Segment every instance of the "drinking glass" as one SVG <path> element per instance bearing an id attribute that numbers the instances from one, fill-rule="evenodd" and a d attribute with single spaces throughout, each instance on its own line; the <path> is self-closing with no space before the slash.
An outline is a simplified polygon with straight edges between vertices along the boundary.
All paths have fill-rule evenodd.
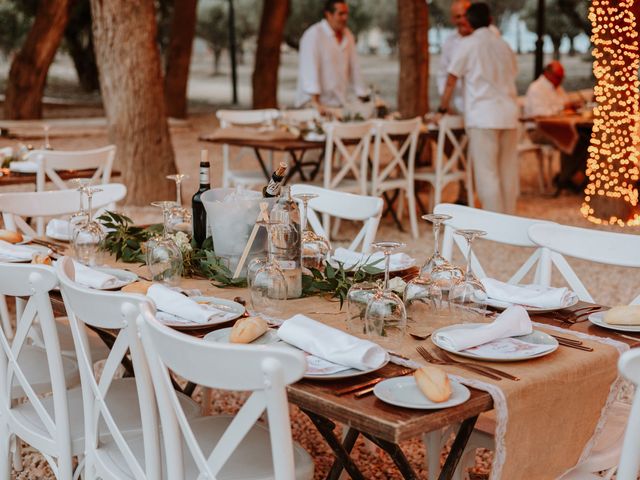
<path id="1" fill-rule="evenodd" d="M 100 247 L 105 238 L 105 234 L 101 224 L 92 219 L 92 197 L 94 193 L 101 191 L 101 189 L 84 185 L 82 188 L 87 199 L 87 210 L 84 223 L 79 224 L 74 230 L 72 239 L 73 245 L 73 250 L 77 261 L 86 265 L 93 266 L 99 264 L 100 254 Z"/>
<path id="2" fill-rule="evenodd" d="M 456 230 L 455 234 L 463 236 L 467 242 L 468 248 L 466 259 L 467 261 L 463 279 L 456 282 L 452 287 L 449 293 L 449 299 L 451 304 L 456 310 L 456 314 L 459 315 L 463 323 L 472 322 L 478 322 L 484 319 L 487 309 L 487 294 L 485 289 L 481 282 L 473 273 L 471 269 L 472 243 L 477 238 L 486 235 L 485 231 L 470 229 L 465 229 L 461 230 Z"/>
<path id="3" fill-rule="evenodd" d="M 91 179 L 76 178 L 69 180 L 69 186 L 73 189 L 79 190 L 79 206 L 78 211 L 70 215 L 69 224 L 68 239 L 72 241 L 76 229 L 88 221 L 88 214 L 86 209 L 84 200 L 86 188 L 92 184 L 93 180 Z"/>
<path id="4" fill-rule="evenodd" d="M 294 197 L 302 202 L 304 211 L 302 229 L 303 230 L 301 246 L 302 252 L 302 266 L 308 269 L 312 268 L 323 271 L 324 267 L 324 263 L 328 255 L 331 250 L 331 246 L 327 238 L 317 234 L 309 228 L 308 219 L 308 204 L 310 200 L 318 197 L 318 194 L 305 193 L 294 195 Z"/>
<path id="5" fill-rule="evenodd" d="M 174 174 L 172 175 L 167 175 L 167 179 L 175 181 L 176 187 L 176 204 L 170 211 L 168 222 L 168 228 L 170 233 L 181 231 L 190 235 L 192 230 L 191 222 L 192 218 L 192 213 L 191 209 L 182 207 L 181 186 L 183 180 L 188 179 L 190 175 L 184 174 Z"/>
<path id="6" fill-rule="evenodd" d="M 174 286 L 179 284 L 183 268 L 183 261 L 182 254 L 180 249 L 174 240 L 169 234 L 169 218 L 171 209 L 175 207 L 177 203 L 170 201 L 157 201 L 150 204 L 163 210 L 163 231 L 161 235 L 157 235 L 148 240 L 146 244 L 146 263 L 153 280 L 161 282 L 165 284 Z"/>
<path id="7" fill-rule="evenodd" d="M 428 214 L 422 216 L 422 219 L 429 221 L 433 224 L 434 246 L 434 251 L 421 268 L 420 273 L 421 276 L 429 276 L 435 268 L 454 268 L 440 253 L 439 247 L 441 227 L 444 221 L 452 219 L 451 215 L 442 214 Z"/>
<path id="8" fill-rule="evenodd" d="M 250 285 L 250 294 L 252 309 L 255 313 L 269 320 L 281 320 L 283 315 L 284 303 L 288 296 L 286 279 L 282 270 L 278 264 L 274 259 L 272 244 L 273 239 L 277 234 L 278 230 L 288 227 L 280 222 L 274 222 L 261 220 L 256 223 L 263 226 L 267 229 L 268 241 L 268 260 L 260 267 L 256 271 Z"/>
<path id="9" fill-rule="evenodd" d="M 401 298 L 389 289 L 390 256 L 393 251 L 405 245 L 398 242 L 377 242 L 372 245 L 375 249 L 384 253 L 385 257 L 385 274 L 383 288 L 377 290 L 369 301 L 365 313 L 365 330 L 368 337 L 387 349 L 396 349 L 402 344 L 406 331 L 407 320 L 405 307 Z"/>
<path id="10" fill-rule="evenodd" d="M 253 281 L 258 270 L 264 266 L 268 263 L 268 259 L 261 257 L 254 257 L 247 265 L 247 286 L 250 288 Z"/>
<path id="11" fill-rule="evenodd" d="M 451 323 L 453 318 L 448 300 L 448 288 L 443 288 L 441 280 L 430 278 L 418 277 L 407 283 L 404 292 L 403 299 L 407 314 L 407 321 L 409 332 L 421 336 L 425 336 L 431 333 L 436 329 L 447 325 Z"/>
<path id="12" fill-rule="evenodd" d="M 360 282 L 351 286 L 347 294 L 347 313 L 348 315 L 346 325 L 349 332 L 353 335 L 361 337 L 366 336 L 365 323 L 365 316 L 367 307 L 370 301 L 376 292 L 380 287 L 379 283 L 371 282 Z"/>

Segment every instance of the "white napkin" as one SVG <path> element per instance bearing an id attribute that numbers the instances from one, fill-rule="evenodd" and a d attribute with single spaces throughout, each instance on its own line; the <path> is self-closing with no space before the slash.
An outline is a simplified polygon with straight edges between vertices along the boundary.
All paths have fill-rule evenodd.
<path id="1" fill-rule="evenodd" d="M 340 247 L 335 250 L 331 260 L 343 263 L 345 268 L 350 268 L 357 265 L 364 264 L 370 264 L 378 261 L 374 267 L 384 269 L 384 255 L 381 251 L 370 254 L 365 254 Z M 403 252 L 390 255 L 390 270 L 402 270 L 410 267 L 415 264 L 415 259 Z"/>
<path id="2" fill-rule="evenodd" d="M 85 286 L 96 289 L 101 289 L 112 288 L 118 285 L 119 279 L 112 275 L 88 267 L 74 260 L 73 264 L 75 272 L 75 281 Z"/>
<path id="3" fill-rule="evenodd" d="M 278 330 L 278 336 L 284 341 L 316 356 L 335 363 L 362 370 L 366 370 L 382 366 L 388 358 L 387 352 L 380 346 L 372 342 L 355 337 L 344 332 L 311 319 L 301 314 L 297 314 L 283 323 Z"/>
<path id="4" fill-rule="evenodd" d="M 57 239 L 70 239 L 70 222 L 67 220 L 54 218 L 50 220 L 47 224 L 46 229 L 46 236 Z"/>
<path id="5" fill-rule="evenodd" d="M 23 245 L 17 245 L 1 240 L 0 241 L 0 256 L 11 259 L 17 261 L 30 261 L 35 253 L 42 253 L 41 249 L 36 249 Z"/>
<path id="6" fill-rule="evenodd" d="M 568 288 L 559 288 L 547 287 L 533 284 L 527 285 L 515 285 L 509 284 L 490 278 L 483 278 L 481 281 L 486 291 L 489 298 L 504 302 L 521 305 L 540 308 L 556 308 L 568 305 L 574 293 Z"/>
<path id="7" fill-rule="evenodd" d="M 504 338 L 529 334 L 533 331 L 532 324 L 528 313 L 522 306 L 514 305 L 505 310 L 491 323 L 475 328 L 462 327 L 445 331 L 439 332 L 435 335 L 438 342 L 457 351 L 460 351 L 480 345 L 499 339 Z"/>
<path id="8" fill-rule="evenodd" d="M 176 321 L 186 323 L 192 323 L 205 324 L 215 319 L 221 321 L 229 320 L 237 315 L 233 312 L 225 312 L 209 305 L 200 304 L 186 296 L 160 284 L 154 284 L 147 290 L 147 295 L 155 304 L 158 311 L 170 314 L 164 317 L 161 315 L 158 317 L 164 321 Z"/>
<path id="9" fill-rule="evenodd" d="M 0 160 L 6 157 L 10 157 L 13 156 L 13 149 L 10 147 L 3 147 L 5 148 L 0 148 Z"/>
<path id="10" fill-rule="evenodd" d="M 37 173 L 38 169 L 38 163 L 31 161 L 13 161 L 15 162 L 10 162 L 9 167 L 11 171 L 22 173 Z"/>

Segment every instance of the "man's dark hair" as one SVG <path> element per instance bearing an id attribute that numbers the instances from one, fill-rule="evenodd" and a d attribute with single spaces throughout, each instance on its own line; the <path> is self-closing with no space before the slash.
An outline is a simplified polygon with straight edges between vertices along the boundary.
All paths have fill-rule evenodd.
<path id="1" fill-rule="evenodd" d="M 328 13 L 335 13 L 336 7 L 335 9 L 336 4 L 347 4 L 346 0 L 326 0 L 324 7 L 323 12 Z"/>
<path id="2" fill-rule="evenodd" d="M 466 12 L 466 17 L 469 23 L 474 30 L 484 27 L 488 27 L 491 23 L 491 15 L 489 5 L 483 2 L 478 2 L 470 5 Z"/>

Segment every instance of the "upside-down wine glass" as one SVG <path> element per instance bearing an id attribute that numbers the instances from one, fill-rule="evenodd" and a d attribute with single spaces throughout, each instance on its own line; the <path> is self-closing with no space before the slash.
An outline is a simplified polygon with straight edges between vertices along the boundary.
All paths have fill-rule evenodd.
<path id="1" fill-rule="evenodd" d="M 380 285 L 376 282 L 367 281 L 353 284 L 349 289 L 347 295 L 347 318 L 346 325 L 348 332 L 355 336 L 362 337 L 366 337 L 365 320 L 365 316 L 367 307 L 374 294 L 380 289 Z"/>
<path id="2" fill-rule="evenodd" d="M 260 220 L 255 223 L 263 226 L 267 229 L 268 243 L 268 261 L 258 268 L 250 284 L 250 294 L 252 309 L 254 313 L 264 317 L 265 319 L 278 321 L 282 320 L 284 303 L 287 298 L 287 283 L 283 271 L 273 257 L 273 253 L 272 242 L 279 228 L 289 228 L 280 222 L 268 222 L 264 220 Z"/>
<path id="3" fill-rule="evenodd" d="M 390 256 L 393 251 L 405 245 L 403 243 L 390 241 L 372 243 L 373 248 L 384 253 L 385 257 L 385 274 L 383 287 L 375 292 L 368 303 L 365 313 L 365 330 L 368 337 L 387 349 L 396 349 L 402 344 L 406 331 L 406 324 L 407 320 L 405 307 L 401 298 L 389 289 Z"/>
<path id="4" fill-rule="evenodd" d="M 161 235 L 156 235 L 146 242 L 146 263 L 153 280 L 174 286 L 178 284 L 182 275 L 183 265 L 182 252 L 174 240 L 169 234 L 169 218 L 171 209 L 175 207 L 176 203 L 172 201 L 157 201 L 150 204 L 161 208 L 163 213 L 163 231 Z"/>
<path id="5" fill-rule="evenodd" d="M 87 206 L 86 221 L 78 226 L 73 233 L 73 250 L 77 261 L 89 266 L 94 266 L 99 263 L 100 255 L 100 247 L 105 238 L 105 234 L 101 224 L 92 219 L 92 200 L 93 194 L 102 191 L 101 189 L 89 186 L 85 186 L 80 188 L 82 188 L 87 199 Z"/>
<path id="6" fill-rule="evenodd" d="M 174 233 L 180 231 L 190 234 L 192 230 L 191 223 L 192 217 L 192 213 L 191 209 L 182 207 L 181 185 L 184 180 L 189 178 L 189 175 L 185 174 L 174 174 L 172 175 L 167 175 L 166 178 L 175 182 L 176 186 L 176 205 L 171 209 L 168 221 L 169 232 Z"/>
<path id="7" fill-rule="evenodd" d="M 293 197 L 303 202 L 303 212 L 304 210 L 302 229 L 303 230 L 301 246 L 302 252 L 302 266 L 306 268 L 313 268 L 321 271 L 324 270 L 324 263 L 331 249 L 331 245 L 326 237 L 319 235 L 314 232 L 309 228 L 308 215 L 308 205 L 311 200 L 318 197 L 318 194 L 306 193 L 294 195 Z"/>
<path id="8" fill-rule="evenodd" d="M 488 232 L 472 229 L 455 230 L 455 234 L 460 235 L 465 238 L 468 246 L 464 277 L 453 285 L 449 293 L 449 300 L 452 307 L 454 307 L 463 323 L 478 322 L 484 320 L 487 309 L 487 294 L 485 289 L 481 282 L 473 273 L 471 269 L 472 247 L 473 242 L 477 237 L 485 236 Z"/>
<path id="9" fill-rule="evenodd" d="M 92 185 L 93 179 L 76 178 L 69 180 L 69 185 L 72 189 L 76 189 L 79 193 L 79 210 L 70 215 L 69 221 L 68 240 L 73 241 L 74 233 L 78 227 L 87 222 L 88 216 L 84 200 L 86 188 Z"/>

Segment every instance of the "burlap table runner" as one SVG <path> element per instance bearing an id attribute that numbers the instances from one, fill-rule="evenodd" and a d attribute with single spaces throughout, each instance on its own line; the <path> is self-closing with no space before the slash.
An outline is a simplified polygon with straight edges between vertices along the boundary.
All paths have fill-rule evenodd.
<path id="1" fill-rule="evenodd" d="M 267 141 L 288 140 L 296 140 L 298 137 L 289 131 L 278 128 L 272 130 L 268 130 L 256 127 L 257 128 L 247 127 L 229 127 L 221 128 L 206 137 L 207 139 L 220 141 L 227 140 Z"/>
<path id="2" fill-rule="evenodd" d="M 495 449 L 491 478 L 539 480 L 554 479 L 561 475 L 589 453 L 605 418 L 608 404 L 614 400 L 617 389 L 617 360 L 621 349 L 627 348 L 626 344 L 564 330 L 563 336 L 579 335 L 585 344 L 593 348 L 593 353 L 561 346 L 550 355 L 528 361 L 496 364 L 492 365 L 519 377 L 520 381 L 503 380 L 495 381 L 452 366 L 444 368 L 451 373 L 464 378 L 467 384 L 489 392 L 494 399 L 496 420 Z M 346 305 L 341 312 L 338 302 L 319 297 L 287 300 L 283 318 L 300 313 L 338 328 L 345 329 Z M 199 289 L 205 294 L 230 299 L 239 296 L 248 301 L 251 293 L 246 289 L 220 289 L 203 280 L 183 279 L 182 288 Z M 431 349 L 436 348 L 428 341 L 417 341 L 408 337 L 403 346 L 398 352 L 421 364 L 425 361 L 416 353 L 415 346 L 422 345 Z M 552 327 L 536 324 L 536 328 L 554 333 Z"/>

